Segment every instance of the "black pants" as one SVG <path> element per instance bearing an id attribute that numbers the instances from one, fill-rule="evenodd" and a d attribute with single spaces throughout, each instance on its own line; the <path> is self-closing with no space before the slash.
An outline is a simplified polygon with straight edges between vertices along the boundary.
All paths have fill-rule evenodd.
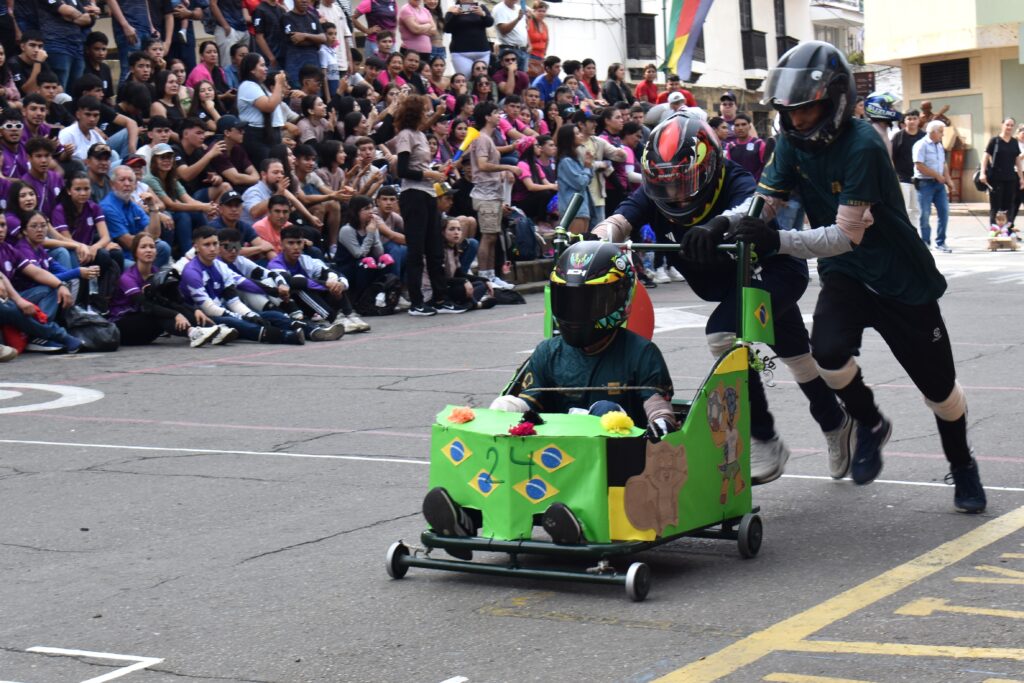
<path id="1" fill-rule="evenodd" d="M 1018 181 L 1015 177 L 1013 180 L 988 180 L 992 189 L 989 194 L 990 207 L 989 224 L 994 226 L 997 211 L 1006 211 L 1008 223 L 1013 223 L 1016 215 L 1017 205 L 1017 192 L 1019 185 Z"/>
<path id="2" fill-rule="evenodd" d="M 400 212 L 405 222 L 405 232 L 407 251 L 405 266 L 405 281 L 411 305 L 417 306 L 423 303 L 422 286 L 422 276 L 425 258 L 428 276 L 436 299 L 440 299 L 446 290 L 445 278 L 442 263 L 443 242 L 439 222 L 436 198 L 423 191 L 412 189 L 405 189 L 399 195 Z"/>
<path id="3" fill-rule="evenodd" d="M 163 333 L 167 333 L 176 336 L 184 336 L 185 332 L 177 330 L 173 318 L 160 317 L 143 312 L 129 313 L 115 322 L 121 334 L 121 344 L 126 346 L 147 345 L 151 343 Z M 194 319 L 189 319 L 190 325 L 195 325 Z"/>
<path id="4" fill-rule="evenodd" d="M 258 170 L 263 160 L 267 158 L 269 149 L 282 142 L 280 129 L 271 129 L 267 131 L 263 128 L 254 127 L 250 125 L 244 128 L 243 146 L 254 167 Z"/>
<path id="5" fill-rule="evenodd" d="M 820 367 L 832 370 L 840 369 L 859 352 L 864 328 L 873 328 L 881 335 L 897 360 L 923 395 L 930 401 L 941 402 L 948 398 L 954 387 L 956 375 L 949 337 L 937 301 L 919 305 L 911 305 L 879 296 L 854 279 L 840 273 L 829 273 L 821 277 L 821 289 L 814 314 L 811 338 L 812 355 Z"/>

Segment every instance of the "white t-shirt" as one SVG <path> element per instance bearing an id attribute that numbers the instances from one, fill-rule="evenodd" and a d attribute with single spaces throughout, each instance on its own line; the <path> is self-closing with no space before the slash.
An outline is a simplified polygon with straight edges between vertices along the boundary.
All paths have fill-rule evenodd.
<path id="1" fill-rule="evenodd" d="M 237 95 L 239 118 L 250 126 L 264 128 L 264 114 L 252 102 L 264 96 L 269 96 L 268 92 L 254 81 L 246 80 L 239 84 Z M 272 115 L 272 128 L 281 128 L 286 121 L 279 107 Z"/>
<path id="2" fill-rule="evenodd" d="M 512 31 L 507 34 L 503 34 L 497 29 L 499 44 L 515 46 L 524 49 L 528 48 L 528 42 L 526 26 L 526 18 L 525 16 L 516 23 Z M 517 20 L 521 7 L 517 4 L 510 8 L 504 1 L 499 1 L 491 11 L 495 26 Z"/>
<path id="3" fill-rule="evenodd" d="M 82 131 L 77 123 L 76 124 L 63 128 L 58 135 L 58 140 L 63 145 L 73 144 L 75 146 L 73 158 L 85 161 L 90 146 L 99 143 L 105 143 L 106 141 L 96 128 L 92 129 L 87 137 Z"/>

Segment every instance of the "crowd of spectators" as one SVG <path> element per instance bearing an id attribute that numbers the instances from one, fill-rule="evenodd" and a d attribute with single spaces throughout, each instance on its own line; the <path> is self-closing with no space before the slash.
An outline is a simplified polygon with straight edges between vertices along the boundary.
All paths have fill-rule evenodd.
<path id="1" fill-rule="evenodd" d="M 164 335 L 186 336 L 194 346 L 245 339 L 267 343 L 305 343 L 370 330 L 362 316 L 398 309 L 418 317 L 492 307 L 513 285 L 506 281 L 515 242 L 502 239 L 513 223 L 548 233 L 575 192 L 585 199 L 571 229 L 584 233 L 641 184 L 638 162 L 653 119 L 698 104 L 675 75 L 659 89 L 653 64 L 634 88 L 621 64 L 612 64 L 601 82 L 594 59 L 562 60 L 549 53 L 545 2 L 524 11 L 517 0 L 501 0 L 491 8 L 473 1 L 442 6 L 441 0 L 410 0 L 398 11 L 393 0 L 104 0 L 53 0 L 47 3 L 17 2 L 0 20 L 0 328 L 5 336 L 0 360 L 14 357 L 11 345 L 37 352 L 77 352 L 82 342 L 62 326 L 68 307 L 92 308 L 120 328 L 122 344 L 146 344 Z M 730 157 L 757 176 L 770 154 L 770 141 L 760 140 L 731 92 L 725 92 L 711 121 Z M 666 264 L 649 263 L 642 276 L 651 285 L 683 279 Z M 113 36 L 94 29 L 103 14 L 109 14 Z M 118 68 L 111 70 L 107 53 L 116 44 Z"/>

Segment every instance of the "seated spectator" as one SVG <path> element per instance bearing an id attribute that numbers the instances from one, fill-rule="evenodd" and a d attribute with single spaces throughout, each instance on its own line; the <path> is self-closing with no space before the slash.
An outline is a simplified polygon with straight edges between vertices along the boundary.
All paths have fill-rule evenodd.
<path id="1" fill-rule="evenodd" d="M 150 111 L 150 116 L 160 116 L 165 117 L 171 122 L 172 134 L 171 138 L 173 142 L 178 142 L 178 131 L 185 118 L 184 110 L 179 99 L 180 84 L 177 77 L 172 72 L 164 70 L 157 73 L 155 80 L 155 95 Z"/>
<path id="2" fill-rule="evenodd" d="M 50 169 L 55 148 L 53 141 L 46 138 L 33 138 L 27 142 L 25 148 L 29 161 L 29 171 L 21 178 L 35 189 L 39 203 L 38 208 L 45 216 L 49 217 L 56 205 L 57 198 L 63 187 L 63 179 L 59 173 Z M 86 149 L 81 158 L 85 158 Z"/>
<path id="3" fill-rule="evenodd" d="M 188 67 L 182 59 L 172 59 L 169 63 L 168 69 L 177 79 L 179 85 L 178 90 L 178 101 L 183 111 L 189 111 L 194 99 L 194 90 L 188 86 L 184 85 L 187 78 L 186 74 Z"/>
<path id="4" fill-rule="evenodd" d="M 251 260 L 239 253 L 242 247 L 242 234 L 231 228 L 218 229 L 217 234 L 220 246 L 218 258 L 236 273 L 246 279 L 238 287 L 238 293 L 243 302 L 255 311 L 278 310 L 287 314 L 294 320 L 304 320 L 304 315 L 296 303 L 291 300 L 290 284 L 284 274 Z M 293 329 L 303 329 L 304 334 L 309 338 L 315 327 L 297 325 L 293 324 Z M 339 336 L 345 332 L 340 324 L 337 329 Z"/>
<path id="5" fill-rule="evenodd" d="M 19 178 L 28 172 L 28 161 L 22 137 L 24 126 L 24 119 L 20 110 L 12 107 L 8 107 L 0 112 L 0 175 L 6 178 Z"/>
<path id="6" fill-rule="evenodd" d="M 12 327 L 25 334 L 28 339 L 27 351 L 58 353 L 63 352 L 71 354 L 78 353 L 83 341 L 71 335 L 61 326 L 51 321 L 40 322 L 41 318 L 34 303 L 22 297 L 10 282 L 8 272 L 16 272 L 16 267 L 9 270 L 5 266 L 11 261 L 0 258 L 0 325 Z M 0 257 L 3 256 L 3 235 L 5 228 L 2 215 L 0 217 Z M 9 351 L 3 351 L 11 347 L 2 346 L 0 350 L 0 355 L 6 361 L 12 358 Z"/>
<path id="7" fill-rule="evenodd" d="M 106 63 L 109 40 L 105 33 L 98 31 L 93 31 L 86 36 L 85 43 L 85 63 L 83 75 L 92 75 L 99 79 L 102 85 L 103 93 L 100 99 L 109 106 L 114 106 L 114 81 L 110 67 Z"/>
<path id="8" fill-rule="evenodd" d="M 111 148 L 106 143 L 96 143 L 89 148 L 85 161 L 86 171 L 91 184 L 90 198 L 95 202 L 101 201 L 112 190 L 112 183 L 109 174 L 111 168 L 112 154 Z"/>
<path id="9" fill-rule="evenodd" d="M 241 220 L 242 210 L 242 196 L 233 190 L 222 195 L 218 207 L 218 217 L 211 221 L 210 225 L 220 232 L 227 229 L 235 230 L 239 235 L 240 249 L 239 254 L 260 264 L 264 265 L 277 255 L 272 245 L 257 234 L 251 224 Z"/>
<path id="10" fill-rule="evenodd" d="M 219 56 L 216 44 L 212 41 L 205 41 L 199 45 L 199 61 L 189 74 L 184 84 L 192 89 L 197 96 L 197 86 L 200 81 L 212 82 L 218 95 L 226 93 L 232 89 L 227 80 L 227 76 L 224 70 L 219 64 Z"/>
<path id="11" fill-rule="evenodd" d="M 223 68 L 229 88 L 236 91 L 240 83 L 239 73 L 242 60 L 249 54 L 249 41 L 246 39 L 245 39 L 231 46 L 229 51 L 231 63 Z"/>
<path id="12" fill-rule="evenodd" d="M 139 233 L 132 238 L 131 252 L 134 263 L 120 278 L 111 303 L 109 317 L 117 326 L 120 332 L 122 345 L 148 345 L 164 334 L 189 338 L 192 349 L 209 343 L 215 345 L 225 344 L 238 336 L 238 332 L 233 328 L 216 324 L 199 308 L 188 307 L 169 297 L 152 283 L 157 252 L 156 243 L 148 233 Z"/>
<path id="13" fill-rule="evenodd" d="M 473 216 L 463 215 L 456 215 L 454 207 L 454 200 L 459 192 L 458 188 L 453 188 L 447 183 L 435 183 L 435 191 L 437 195 L 437 206 L 440 216 L 442 226 L 446 224 L 449 218 L 454 218 L 459 222 L 462 238 L 459 248 L 461 266 L 464 271 L 469 272 L 476 259 L 479 249 L 479 241 L 476 237 L 477 233 L 477 221 Z"/>
<path id="14" fill-rule="evenodd" d="M 9 61 L 9 68 L 14 82 L 23 97 L 37 92 L 39 88 L 37 80 L 40 74 L 51 71 L 45 65 L 48 55 L 44 49 L 44 38 L 42 33 L 37 30 L 22 31 L 20 54 Z"/>
<path id="15" fill-rule="evenodd" d="M 404 221 L 399 212 L 398 192 L 394 186 L 383 186 L 378 193 L 376 199 L 378 214 L 383 222 L 383 226 L 379 228 L 381 239 L 385 252 L 394 259 L 394 273 L 404 279 L 404 267 L 407 251 L 406 239 L 404 232 Z"/>
<path id="16" fill-rule="evenodd" d="M 106 144 L 106 139 L 98 128 L 100 117 L 101 102 L 93 96 L 86 96 L 79 99 L 76 104 L 75 111 L 76 123 L 61 130 L 58 136 L 59 142 L 66 147 L 74 145 L 73 158 L 84 161 L 91 146 L 100 143 Z M 114 162 L 119 163 L 119 159 Z"/>
<path id="17" fill-rule="evenodd" d="M 322 98 L 316 95 L 306 95 L 301 100 L 301 117 L 297 124 L 299 131 L 299 142 L 304 144 L 321 143 L 328 139 L 341 138 L 344 134 L 344 127 L 339 127 L 335 110 L 328 111 L 327 107 Z"/>
<path id="18" fill-rule="evenodd" d="M 215 131 L 217 122 L 227 112 L 217 98 L 214 86 L 210 81 L 202 80 L 197 83 L 194 91 L 194 95 L 187 113 L 187 118 L 193 118 L 202 122 L 206 131 L 211 132 Z"/>
<path id="19" fill-rule="evenodd" d="M 173 236 L 180 255 L 188 251 L 191 246 L 191 235 L 195 228 L 206 224 L 208 216 L 212 218 L 216 213 L 216 208 L 212 203 L 199 201 L 191 197 L 178 179 L 174 150 L 168 145 L 158 145 L 154 150 L 148 173 L 144 179 L 169 212 L 174 223 Z"/>
<path id="20" fill-rule="evenodd" d="M 145 86 L 150 91 L 151 99 L 156 99 L 157 97 L 155 88 L 152 82 L 154 73 L 152 61 L 148 55 L 140 51 L 129 53 L 128 58 L 129 71 L 127 79 L 123 80 L 118 89 L 117 99 L 120 101 L 124 98 L 124 88 L 127 83 L 134 82 Z M 124 79 L 124 75 L 122 71 L 122 79 Z"/>
<path id="21" fill-rule="evenodd" d="M 259 182 L 260 177 L 248 155 L 244 146 L 245 124 L 234 115 L 227 115 L 220 118 L 217 123 L 217 133 L 223 136 L 226 151 L 213 159 L 210 163 L 209 169 L 218 174 L 238 192 L 243 192 L 249 187 Z"/>
<path id="22" fill-rule="evenodd" d="M 401 75 L 404 68 L 404 60 L 401 54 L 397 53 L 393 53 L 387 58 L 385 70 L 381 71 L 377 76 L 375 82 L 375 86 L 382 95 L 386 95 L 385 88 L 392 84 L 399 87 L 407 85 L 405 78 Z"/>
<path id="23" fill-rule="evenodd" d="M 35 263 L 33 258 L 27 257 L 19 248 L 23 238 L 13 242 L 7 242 L 6 225 L 0 239 L 0 266 L 23 298 L 37 305 L 49 319 L 55 319 L 59 308 L 66 308 L 71 306 L 74 300 L 68 284 L 49 271 L 50 262 L 48 256 L 40 263 Z M 41 214 L 37 211 L 31 211 L 25 217 L 26 224 Z M 41 220 L 35 219 L 36 225 L 43 225 L 45 231 L 45 217 Z"/>
<path id="24" fill-rule="evenodd" d="M 295 177 L 298 182 L 296 195 L 314 217 L 318 219 L 326 230 L 326 235 L 321 234 L 321 239 L 326 238 L 327 247 L 331 252 L 337 243 L 337 236 L 341 221 L 341 204 L 348 202 L 352 195 L 351 188 L 345 186 L 333 192 L 315 172 L 317 154 L 311 146 L 303 144 L 295 147 Z"/>
<path id="25" fill-rule="evenodd" d="M 38 94 L 42 96 L 47 106 L 46 122 L 55 128 L 61 129 L 75 124 L 75 116 L 62 104 L 57 101 L 57 95 L 61 94 L 61 87 L 58 77 L 51 71 L 44 71 L 37 79 L 39 86 Z"/>
<path id="26" fill-rule="evenodd" d="M 243 200 L 243 214 L 242 219 L 255 226 L 259 220 L 267 216 L 268 210 L 268 201 L 273 195 L 278 194 L 282 196 L 288 201 L 290 209 L 295 211 L 304 216 L 312 224 L 313 217 L 289 189 L 291 182 L 290 176 L 285 174 L 284 162 L 274 157 L 268 157 L 261 163 L 260 174 L 260 181 L 248 189 L 242 194 Z M 280 245 L 276 237 L 273 241 L 275 251 L 280 251 Z"/>
<path id="27" fill-rule="evenodd" d="M 121 165 L 113 170 L 114 190 L 99 203 L 106 219 L 112 243 L 110 251 L 121 271 L 125 272 L 125 263 L 130 263 L 130 257 L 125 259 L 124 252 L 130 250 L 132 239 L 136 234 L 145 231 L 156 241 L 157 251 L 156 268 L 161 268 L 170 262 L 171 249 L 169 244 L 159 239 L 163 226 L 157 198 L 152 191 L 143 191 L 139 197 L 140 203 L 134 203 L 133 197 L 137 184 L 136 174 L 131 167 Z"/>
<path id="28" fill-rule="evenodd" d="M 22 180 L 15 180 L 8 183 L 5 214 L 8 239 L 13 243 L 20 238 L 20 232 L 23 220 L 29 213 L 38 209 L 38 194 L 35 188 Z"/>
<path id="29" fill-rule="evenodd" d="M 464 255 L 468 240 L 462 239 L 462 225 L 457 217 L 448 217 L 442 221 L 444 244 L 444 268 L 446 279 L 446 287 L 445 298 L 451 301 L 462 310 L 483 309 L 492 308 L 496 303 L 493 293 L 493 285 L 483 277 L 471 275 L 462 264 L 465 260 Z M 425 277 L 424 291 L 428 291 L 430 284 Z"/>
<path id="30" fill-rule="evenodd" d="M 30 95 L 26 95 L 23 100 L 24 128 L 22 132 L 22 141 L 25 142 L 34 137 L 48 138 L 53 128 L 45 121 L 48 109 L 46 101 L 39 93 Z"/>
<path id="31" fill-rule="evenodd" d="M 148 130 L 149 143 L 141 147 L 137 150 L 137 154 L 145 159 L 147 169 L 152 157 L 152 149 L 157 145 L 170 143 L 173 133 L 170 120 L 162 116 L 154 116 L 149 119 L 149 132 Z"/>
<path id="32" fill-rule="evenodd" d="M 304 344 L 304 333 L 293 329 L 289 317 L 277 311 L 264 311 L 259 315 L 243 303 L 238 296 L 237 288 L 245 279 L 217 258 L 219 254 L 219 241 L 215 230 L 208 226 L 200 226 L 193 234 L 195 257 L 182 268 L 179 290 L 182 301 L 186 306 L 200 310 L 216 324 L 230 327 L 238 331 L 241 338 L 262 343 Z"/>
<path id="33" fill-rule="evenodd" d="M 192 118 L 184 121 L 180 130 L 180 146 L 176 149 L 174 158 L 176 175 L 190 196 L 198 202 L 216 202 L 220 195 L 232 187 L 218 173 L 211 168 L 212 162 L 227 152 L 227 144 L 225 140 L 216 140 L 207 147 L 205 143 L 206 130 L 200 120 Z"/>
<path id="34" fill-rule="evenodd" d="M 512 95 L 521 96 L 530 85 L 528 76 L 526 72 L 518 70 L 515 51 L 505 49 L 499 54 L 499 61 L 502 66 L 493 75 L 493 79 L 497 86 L 499 96 L 503 98 Z"/>
<path id="35" fill-rule="evenodd" d="M 100 269 L 99 265 L 79 266 L 72 268 L 67 267 L 58 260 L 51 257 L 45 246 L 49 229 L 49 221 L 39 211 L 32 211 L 25 217 L 20 238 L 15 245 L 22 266 L 30 264 L 55 276 L 59 281 L 67 286 L 73 298 L 83 304 L 92 303 L 101 311 L 106 310 L 105 297 L 101 301 L 98 296 L 89 302 L 88 289 L 80 286 L 79 280 L 94 280 L 100 277 Z M 55 309 L 53 313 L 47 312 L 48 316 L 55 315 Z M 108 279 L 112 273 L 108 272 Z"/>
<path id="36" fill-rule="evenodd" d="M 335 263 L 340 273 L 348 280 L 351 299 L 358 301 L 368 286 L 391 272 L 394 259 L 385 253 L 380 235 L 380 227 L 384 225 L 374 206 L 372 198 L 362 195 L 353 197 L 346 208 L 345 223 L 338 234 L 338 247 Z"/>
<path id="37" fill-rule="evenodd" d="M 104 137 L 107 144 L 122 158 L 132 153 L 137 149 L 138 143 L 139 124 L 128 111 L 108 105 L 103 99 L 103 86 L 100 78 L 91 74 L 85 74 L 74 83 L 72 90 L 72 98 L 76 101 L 86 97 L 94 97 L 99 104 L 99 119 L 97 127 Z M 132 88 L 138 88 L 137 84 L 132 84 Z"/>
<path id="38" fill-rule="evenodd" d="M 319 163 L 316 172 L 332 192 L 339 190 L 355 181 L 357 167 L 351 164 L 351 168 L 346 168 L 348 157 L 343 144 L 336 140 L 328 140 L 318 145 L 319 155 Z M 351 194 L 361 194 L 354 190 Z"/>
<path id="39" fill-rule="evenodd" d="M 319 319 L 343 324 L 346 333 L 370 331 L 370 326 L 356 315 L 347 295 L 348 281 L 331 269 L 322 261 L 303 253 L 305 242 L 302 232 L 291 225 L 282 229 L 281 234 L 283 250 L 270 264 L 270 268 L 283 271 L 290 275 L 293 295 L 306 315 L 315 321 Z"/>

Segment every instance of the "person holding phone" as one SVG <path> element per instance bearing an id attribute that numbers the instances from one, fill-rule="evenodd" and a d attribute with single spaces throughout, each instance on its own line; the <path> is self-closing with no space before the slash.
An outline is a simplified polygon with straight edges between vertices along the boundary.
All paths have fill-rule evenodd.
<path id="1" fill-rule="evenodd" d="M 455 72 L 469 78 L 472 74 L 472 67 L 475 62 L 489 59 L 491 50 L 485 30 L 494 24 L 494 20 L 487 8 L 476 2 L 465 2 L 451 7 L 444 17 L 444 30 L 452 36 L 449 48 Z"/>
<path id="2" fill-rule="evenodd" d="M 240 72 L 241 81 L 238 90 L 238 118 L 245 124 L 243 145 L 253 164 L 257 169 L 266 156 L 269 148 L 281 142 L 281 129 L 286 121 L 279 105 L 288 91 L 287 76 L 282 72 L 276 73 L 272 92 L 263 84 L 267 76 L 267 64 L 263 56 L 257 53 L 251 53 L 242 60 Z"/>
<path id="3" fill-rule="evenodd" d="M 503 0 L 494 5 L 492 13 L 498 34 L 499 48 L 503 50 L 509 49 L 514 51 L 517 57 L 518 69 L 525 72 L 527 67 L 528 49 L 528 37 L 525 19 L 527 12 L 524 0 Z"/>

